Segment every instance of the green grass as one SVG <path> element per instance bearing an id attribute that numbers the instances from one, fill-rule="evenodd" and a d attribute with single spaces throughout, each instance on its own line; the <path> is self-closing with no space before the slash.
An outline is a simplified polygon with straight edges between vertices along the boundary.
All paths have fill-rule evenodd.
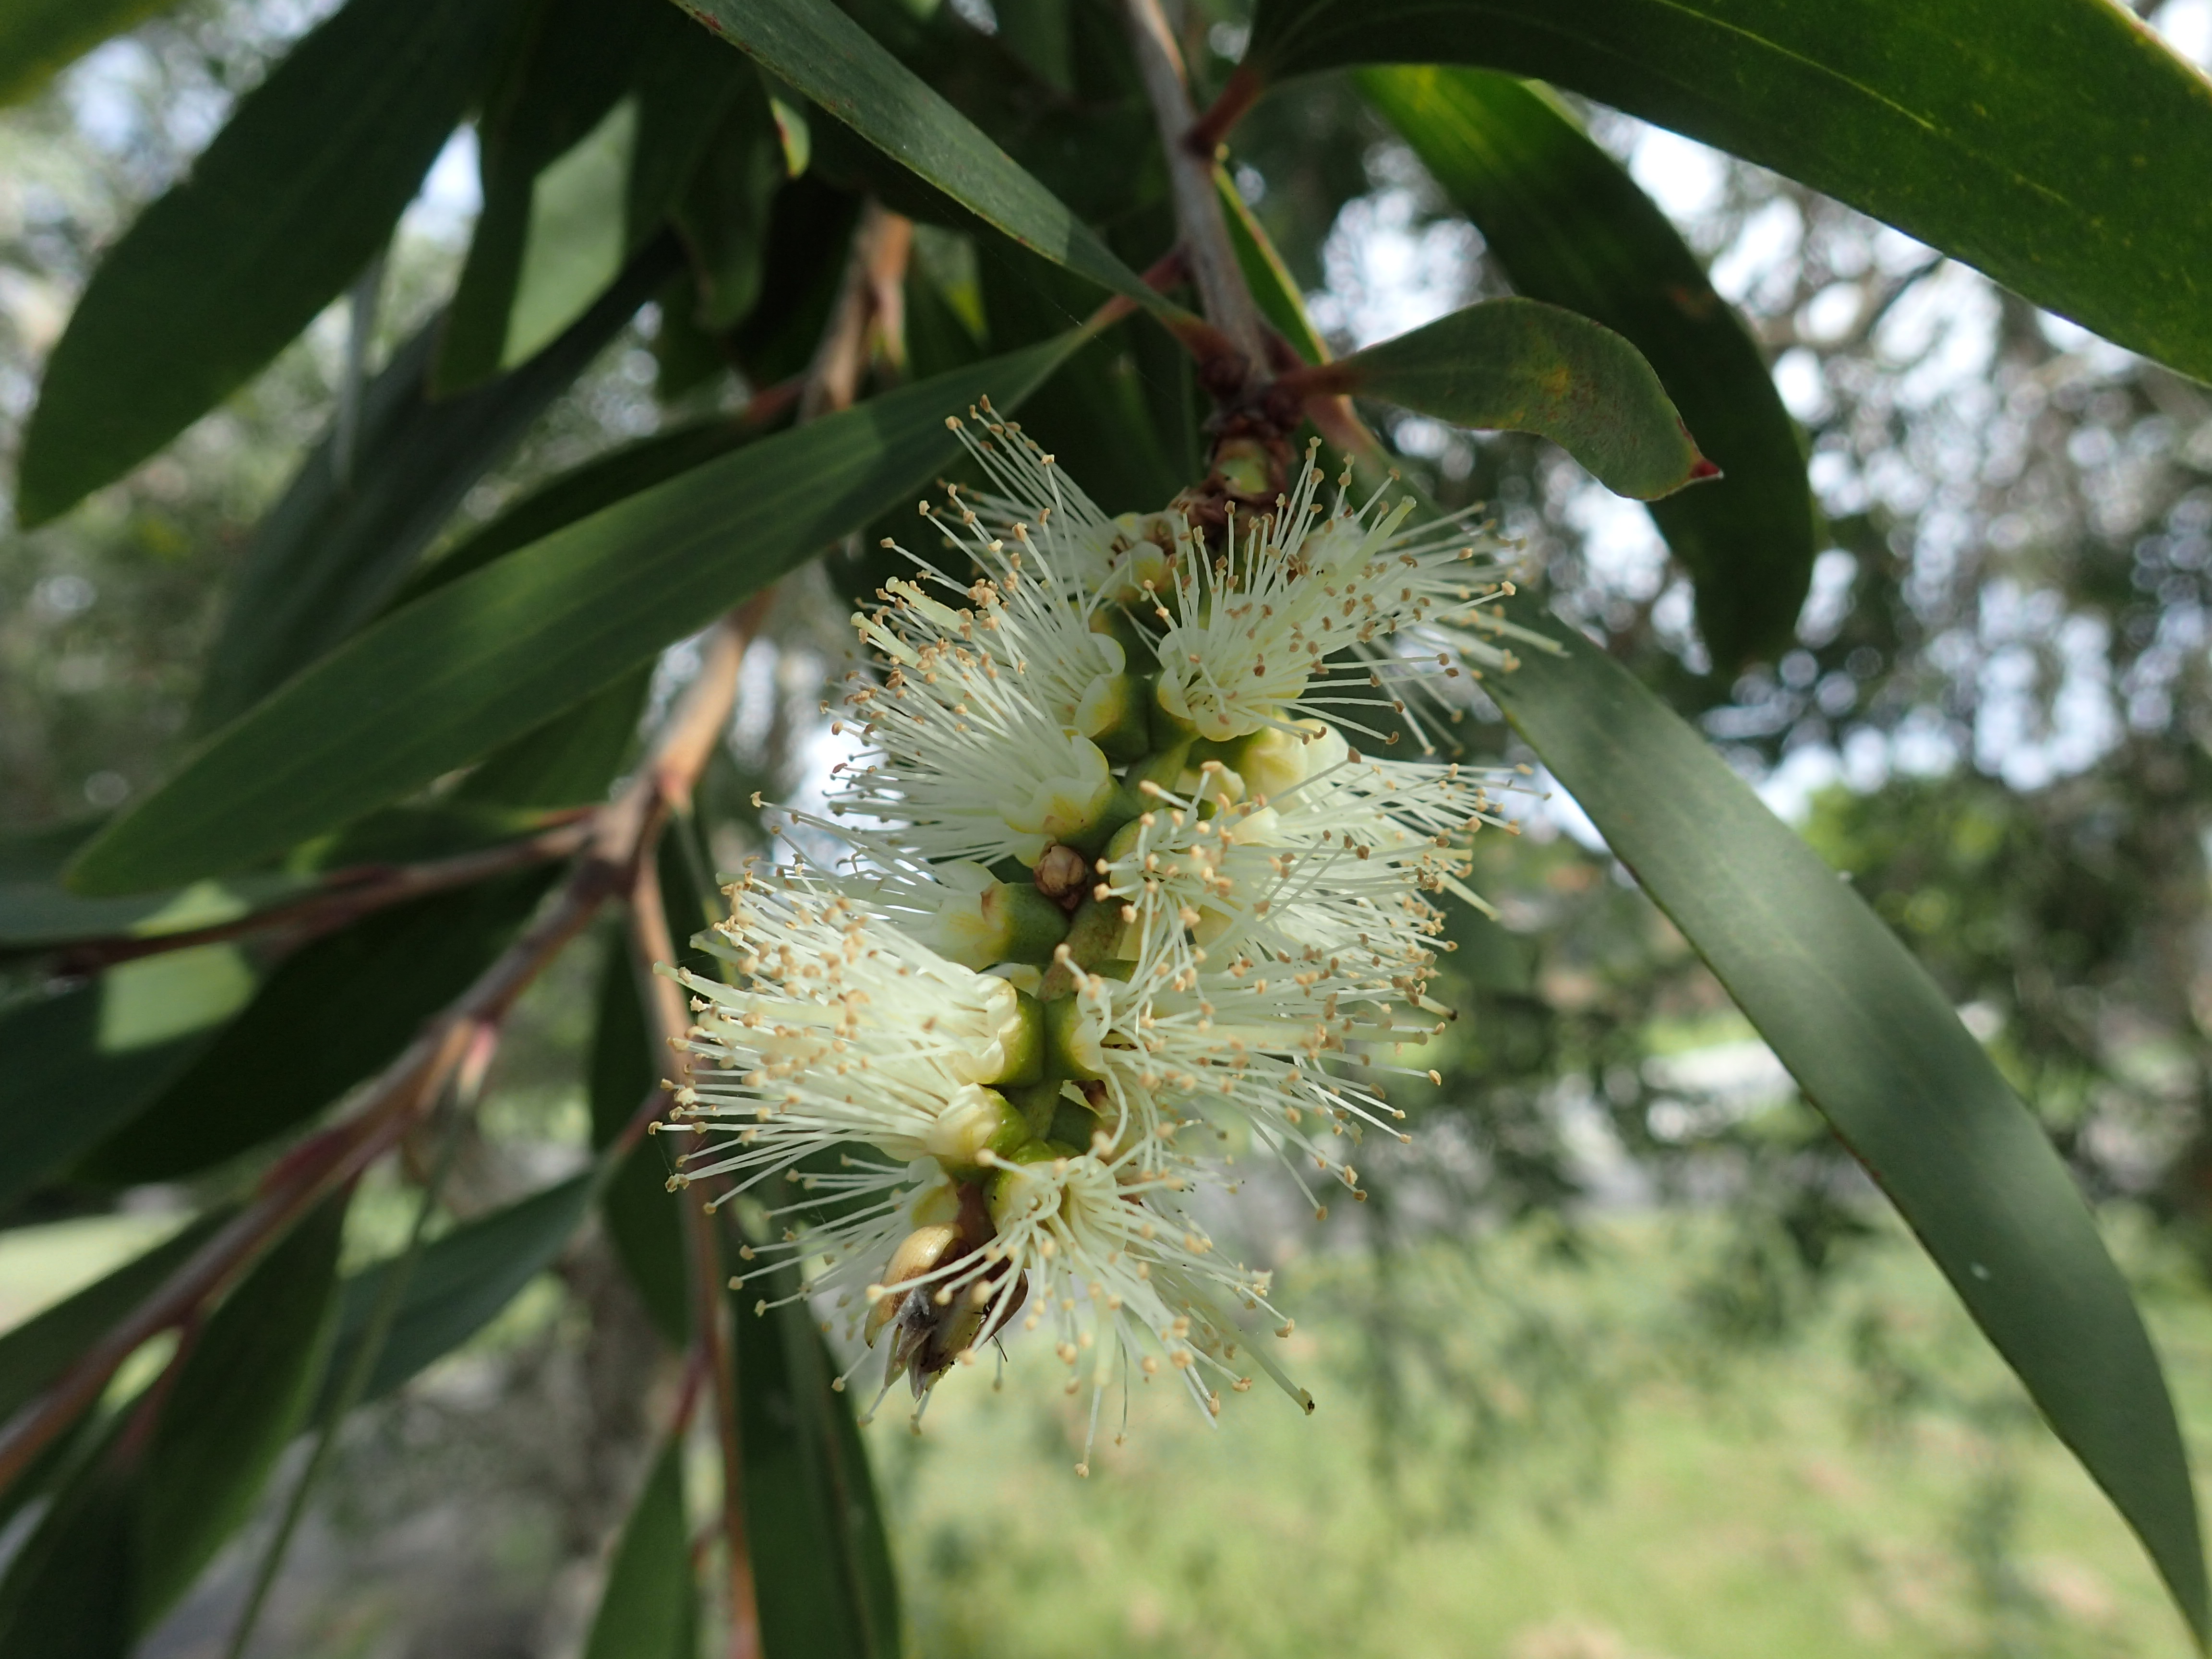
<path id="1" fill-rule="evenodd" d="M 1876 1246 L 1775 1341 L 1729 1340 L 1713 1317 L 1741 1262 L 1714 1227 L 1646 1223 L 1601 1231 L 1579 1268 L 1526 1247 L 1488 1248 L 1472 1263 L 1431 1246 L 1401 1267 L 1390 1312 L 1379 1310 L 1373 1276 L 1357 1262 L 1312 1262 L 1284 1276 L 1301 1328 L 1286 1347 L 1322 1403 L 1310 1421 L 1259 1384 L 1208 1430 L 1185 1401 L 1140 1387 L 1127 1444 L 1096 1457 L 1091 1480 L 1076 1478 L 1081 1424 L 1039 1344 L 1014 1344 L 1003 1393 L 983 1369 L 949 1377 L 917 1438 L 893 1402 L 871 1430 L 921 1652 L 934 1656 L 1496 1656 L 1501 1659 L 1772 1659 L 1777 1656 L 2183 1656 L 2188 1643 L 2130 1535 L 2036 1419 L 1929 1270 L 1901 1243 Z M 2149 1286 L 2154 1318 L 2200 1451 L 2212 1420 L 2212 1298 Z M 1395 1395 L 1378 1382 L 1375 1328 L 1398 1327 L 1398 1352 L 1418 1354 Z"/>

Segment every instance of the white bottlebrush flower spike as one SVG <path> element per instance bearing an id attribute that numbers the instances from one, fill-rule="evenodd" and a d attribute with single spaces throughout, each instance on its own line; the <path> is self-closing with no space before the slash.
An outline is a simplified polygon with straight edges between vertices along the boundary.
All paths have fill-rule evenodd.
<path id="1" fill-rule="evenodd" d="M 920 510 L 939 548 L 854 622 L 877 666 L 852 677 L 847 709 L 868 744 L 810 823 L 844 848 L 833 869 L 805 863 L 732 883 L 731 916 L 700 941 L 727 966 L 726 980 L 678 974 L 693 993 L 692 1078 L 663 1128 L 695 1136 L 675 1182 L 759 1194 L 777 1238 L 744 1251 L 757 1276 L 841 1310 L 888 1389 L 902 1373 L 924 1405 L 937 1378 L 1006 1334 L 1044 1328 L 1097 1422 L 1104 1395 L 1134 1380 L 1177 1376 L 1206 1413 L 1261 1372 L 1311 1405 L 1258 1346 L 1290 1327 L 1270 1304 L 1268 1277 L 1224 1259 L 1188 1207 L 1201 1189 L 1235 1190 L 1237 1158 L 1279 1160 L 1322 1208 L 1316 1182 L 1358 1189 L 1353 1153 L 1364 1133 L 1404 1137 L 1382 1084 L 1448 1017 L 1428 996 L 1445 892 L 1469 902 L 1468 837 L 1500 816 L 1512 776 L 1433 760 L 1372 759 L 1357 746 L 1394 714 L 1427 747 L 1407 687 L 1455 720 L 1481 671 L 1507 666 L 1504 548 L 1462 519 L 1409 531 L 1410 504 L 1329 494 L 1311 459 L 1272 513 L 1230 518 L 1215 546 L 1175 511 L 1109 519 L 1015 428 L 986 414 L 952 425 L 988 482 Z"/>

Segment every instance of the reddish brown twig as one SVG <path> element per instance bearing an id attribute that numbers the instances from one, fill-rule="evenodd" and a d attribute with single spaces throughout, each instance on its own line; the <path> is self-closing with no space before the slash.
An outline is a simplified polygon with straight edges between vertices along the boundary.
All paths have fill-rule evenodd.
<path id="1" fill-rule="evenodd" d="M 115 936 L 82 940 L 56 948 L 55 971 L 64 976 L 88 975 L 124 961 L 259 933 L 289 930 L 312 936 L 332 930 L 379 908 L 479 881 L 507 872 L 573 856 L 591 835 L 591 813 L 573 812 L 525 837 L 424 864 L 359 866 L 331 872 L 322 888 L 221 923 L 151 936 Z"/>
<path id="2" fill-rule="evenodd" d="M 1190 128 L 1185 140 L 1185 147 L 1211 165 L 1231 131 L 1252 107 L 1265 88 L 1265 81 L 1249 64 L 1239 65 L 1210 106 Z"/>
<path id="3" fill-rule="evenodd" d="M 840 290 L 799 395 L 798 417 L 801 422 L 852 406 L 870 357 L 872 341 L 881 342 L 893 360 L 902 356 L 903 314 L 902 280 L 912 244 L 913 223 L 872 199 L 866 204 L 852 244 Z"/>
<path id="4" fill-rule="evenodd" d="M 722 1512 L 730 1631 L 728 1659 L 757 1659 L 760 1649 L 757 1607 L 744 1488 L 744 1455 L 739 1425 L 735 1333 L 725 1285 L 727 1272 L 706 1185 L 695 1183 L 681 1194 L 695 1341 L 707 1357 L 714 1389 L 714 1424 L 722 1461 Z M 671 1089 L 687 1083 L 690 1073 L 681 1045 L 690 1023 L 681 987 L 655 968 L 677 960 L 657 871 L 650 860 L 641 860 L 630 896 L 630 932 L 659 1041 L 656 1050 L 663 1078 Z"/>
<path id="5" fill-rule="evenodd" d="M 749 619 L 732 615 L 711 635 L 702 669 L 664 726 L 651 758 L 620 796 L 592 816 L 578 865 L 550 905 L 477 981 L 368 1087 L 343 1121 L 303 1143 L 270 1168 L 254 1198 L 140 1304 L 77 1357 L 52 1384 L 19 1409 L 0 1433 L 0 1492 L 13 1485 L 36 1456 L 99 1395 L 122 1362 L 151 1336 L 185 1323 L 322 1197 L 355 1177 L 394 1146 L 428 1109 L 442 1086 L 496 1029 L 520 994 L 586 925 L 608 897 L 626 890 L 674 799 L 684 799 L 726 720 L 736 689 L 738 664 L 760 611 L 751 609 Z"/>

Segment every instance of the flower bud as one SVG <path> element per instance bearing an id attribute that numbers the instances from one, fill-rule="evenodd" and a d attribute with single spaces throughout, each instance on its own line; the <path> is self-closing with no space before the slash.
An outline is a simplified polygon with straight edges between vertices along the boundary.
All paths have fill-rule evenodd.
<path id="1" fill-rule="evenodd" d="M 1016 990 L 1014 1019 L 1001 1030 L 999 1046 L 1004 1059 L 996 1074 L 980 1080 L 994 1088 L 1034 1085 L 1042 1078 L 1046 1048 L 1042 1006 L 1034 996 Z"/>
<path id="2" fill-rule="evenodd" d="M 1115 783 L 1104 753 L 1095 742 L 1083 736 L 1064 736 L 1051 752 L 1036 755 L 1034 785 L 1024 798 L 1006 797 L 994 804 L 1002 820 L 1019 835 L 1035 838 L 1035 844 L 1018 855 L 1029 865 L 1054 841 L 1078 842 L 1099 822 L 1114 799 Z"/>
<path id="3" fill-rule="evenodd" d="M 1027 1139 L 1028 1130 L 1019 1114 L 995 1091 L 969 1084 L 956 1091 L 923 1137 L 923 1147 L 947 1170 L 969 1170 L 981 1167 L 985 1152 L 1002 1156 Z"/>
<path id="4" fill-rule="evenodd" d="M 1240 774 L 1250 795 L 1273 800 L 1309 776 L 1310 762 L 1317 757 L 1313 739 L 1321 738 L 1326 730 L 1320 721 L 1299 720 L 1299 733 L 1267 726 L 1244 738 L 1225 759 Z"/>
<path id="5" fill-rule="evenodd" d="M 933 917 L 916 929 L 917 935 L 938 954 L 966 968 L 981 970 L 1010 961 L 1044 963 L 1051 960 L 1053 949 L 1066 935 L 1068 921 L 1064 912 L 1037 892 L 1033 884 L 1002 883 L 979 864 L 962 860 L 940 866 L 936 873 L 947 891 Z"/>
<path id="6" fill-rule="evenodd" d="M 1000 1160 L 986 1188 L 986 1206 L 995 1228 L 1002 1232 L 1021 1220 L 1030 1219 L 1058 1206 L 1062 1188 L 1054 1167 L 1063 1164 L 1066 1154 L 1041 1140 L 1030 1140 Z"/>
<path id="7" fill-rule="evenodd" d="M 1042 1004 L 1042 1022 L 1046 1049 L 1045 1063 L 1052 1074 L 1085 1082 L 1103 1079 L 1104 1024 L 1096 1010 L 1085 1006 L 1086 998 L 1071 994 Z"/>

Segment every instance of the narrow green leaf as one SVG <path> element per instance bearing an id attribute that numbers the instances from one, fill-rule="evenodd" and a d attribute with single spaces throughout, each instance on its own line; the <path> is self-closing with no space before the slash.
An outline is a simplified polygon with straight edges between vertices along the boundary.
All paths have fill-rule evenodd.
<path id="1" fill-rule="evenodd" d="M 686 243 L 697 283 L 693 317 L 698 325 L 712 333 L 727 330 L 745 319 L 763 290 L 770 209 L 786 176 L 782 152 L 767 94 L 753 74 L 752 85 L 738 91 L 677 203 L 673 221 Z"/>
<path id="2" fill-rule="evenodd" d="M 1022 412 L 1024 428 L 1078 477 L 1101 507 L 1109 513 L 1150 510 L 1170 498 L 1191 478 L 1170 459 L 1153 428 L 1129 354 L 1129 342 L 1140 326 L 1132 319 L 1091 338 L 1030 396 Z M 977 250 L 980 286 L 992 342 L 999 349 L 1052 337 L 1063 331 L 1085 301 L 1080 278 L 994 237 Z"/>
<path id="3" fill-rule="evenodd" d="M 264 519 L 246 556 L 194 713 L 198 727 L 207 731 L 231 719 L 373 618 L 398 589 L 468 492 L 514 446 L 630 319 L 678 261 L 672 240 L 641 252 L 580 319 L 527 363 L 465 395 L 433 402 L 425 381 L 440 324 L 434 320 L 398 351 L 367 389 L 349 480 L 341 481 L 335 434 L 326 435 L 306 459 L 282 499 Z"/>
<path id="4" fill-rule="evenodd" d="M 101 1458 L 73 1479 L 14 1559 L 0 1587 L 0 1659 L 126 1659 L 133 1645 L 136 1569 L 135 1487 L 129 1476 Z"/>
<path id="5" fill-rule="evenodd" d="M 1365 70 L 1357 79 L 1364 95 L 1411 145 L 1453 204 L 1471 217 L 1519 295 L 1571 308 L 1616 331 L 1645 356 L 1721 477 L 1649 507 L 1674 554 L 1694 580 L 1699 631 L 1723 679 L 1752 657 L 1777 657 L 1791 643 L 1815 556 L 1815 514 L 1799 438 L 1748 328 L 1710 286 L 1702 264 L 1656 205 L 1543 91 L 1505 76 L 1475 70 L 1423 67 Z"/>
<path id="6" fill-rule="evenodd" d="M 1598 647 L 1524 599 L 1510 608 L 1516 619 L 1558 640 L 1562 654 L 1528 651 L 1515 671 L 1485 682 L 1523 736 L 1605 836 L 1608 845 L 1702 956 L 1820 1112 L 1889 1196 L 2057 1431 L 2137 1533 L 2201 1641 L 2208 1616 L 2203 1556 L 2187 1462 L 2166 1382 L 2134 1304 L 2061 1159 L 1923 969 L 1850 888 L 1769 811 L 1697 733 Z"/>
<path id="7" fill-rule="evenodd" d="M 636 745 L 651 688 L 652 669 L 647 665 L 489 755 L 455 793 L 458 799 L 541 809 L 598 805 L 606 799 L 611 786 Z"/>
<path id="8" fill-rule="evenodd" d="M 394 601 L 394 609 L 617 502 L 709 461 L 764 434 L 765 429 L 728 416 L 714 416 L 613 449 L 546 482 L 416 574 Z"/>
<path id="9" fill-rule="evenodd" d="M 1610 489 L 1640 500 L 1656 499 L 1711 473 L 1657 377 L 1632 345 L 1607 327 L 1559 307 L 1525 298 L 1484 301 L 1326 365 L 1295 372 L 1286 380 L 1304 390 L 1340 392 L 1381 399 L 1468 428 L 1530 432 L 1556 441 Z"/>
<path id="10" fill-rule="evenodd" d="M 253 375 L 353 279 L 382 243 L 474 91 L 503 8 L 493 0 L 354 0 L 305 39 L 239 106 L 184 180 L 146 210 L 100 264 L 52 355 L 24 437 L 16 498 L 19 520 L 27 526 L 54 516 L 155 451 Z"/>
<path id="11" fill-rule="evenodd" d="M 1328 362 L 1331 354 L 1312 325 L 1294 279 L 1224 167 L 1215 169 L 1216 191 L 1222 203 L 1230 238 L 1242 272 L 1264 319 L 1308 364 Z"/>
<path id="12" fill-rule="evenodd" d="M 678 0 L 690 13 L 911 172 L 1017 242 L 1164 317 L 1185 315 L 1154 292 L 1053 193 L 828 0 Z"/>
<path id="13" fill-rule="evenodd" d="M 649 1135 L 626 1155 L 611 1175 L 600 1198 L 603 1223 L 611 1243 L 657 1329 L 678 1350 L 689 1344 L 690 1323 L 684 1242 L 677 1200 L 665 1190 L 670 1167 L 662 1139 Z M 655 1095 L 659 1079 L 629 951 L 622 939 L 610 939 L 603 964 L 587 1076 L 593 1145 L 602 1151 L 612 1143 L 647 1098 Z"/>
<path id="14" fill-rule="evenodd" d="M 1550 81 L 1798 179 L 1973 265 L 2035 302 L 2197 378 L 2212 380 L 2212 203 L 2199 181 L 2212 175 L 2212 85 L 2124 9 L 2100 0 L 1861 0 L 1851 5 L 1778 4 L 1772 0 L 1263 0 L 1246 64 L 1274 78 L 1354 64 L 1465 63 Z"/>
<path id="15" fill-rule="evenodd" d="M 79 1170 L 87 1178 L 120 1185 L 171 1180 L 206 1170 L 301 1125 L 386 1063 L 417 1035 L 424 1022 L 463 991 L 514 935 L 550 882 L 550 871 L 529 870 L 458 890 L 434 894 L 377 911 L 302 947 L 275 970 L 250 1005 L 149 1103 L 142 1095 L 138 1114 L 94 1149 Z"/>
<path id="16" fill-rule="evenodd" d="M 57 1378 L 79 1352 L 161 1285 L 229 1216 L 225 1211 L 195 1218 L 175 1234 L 0 1336 L 0 1421 L 5 1419 Z"/>
<path id="17" fill-rule="evenodd" d="M 254 990 L 254 975 L 235 946 L 216 943 L 124 963 L 83 986 L 12 1009 L 0 1021 L 0 1194 L 1 1211 L 75 1163 L 90 1148 L 143 1111 L 208 1048 L 216 1033 L 245 1006 Z"/>
<path id="18" fill-rule="evenodd" d="M 55 73 L 107 39 L 167 9 L 173 0 L 15 0 L 0 13 L 0 106 L 24 101 L 40 92 Z"/>
<path id="19" fill-rule="evenodd" d="M 585 1217 L 596 1180 L 588 1171 L 455 1228 L 422 1249 L 405 1284 L 399 1308 L 361 1399 L 365 1401 L 389 1393 L 474 1335 L 505 1309 L 534 1277 L 549 1267 Z M 326 1376 L 333 1379 L 346 1376 L 355 1348 L 367 1332 L 388 1262 L 379 1262 L 345 1279 L 335 1346 Z"/>
<path id="20" fill-rule="evenodd" d="M 756 1314 L 757 1303 L 791 1296 L 787 1269 L 733 1292 L 748 1536 L 757 1591 L 763 1648 L 768 1653 L 805 1654 L 811 1659 L 895 1659 L 901 1650 L 896 1583 L 865 1452 L 853 1420 L 848 1395 L 830 1389 L 836 1369 L 805 1302 L 797 1299 Z"/>
<path id="21" fill-rule="evenodd" d="M 159 1424 L 144 1455 L 137 1499 L 136 1619 L 142 1631 L 178 1598 L 246 1515 L 278 1455 L 299 1426 L 323 1365 L 336 1296 L 338 1252 L 349 1192 L 324 1201 L 268 1253 L 192 1338 L 160 1408 Z"/>
<path id="22" fill-rule="evenodd" d="M 492 95 L 479 131 L 483 201 L 454 299 L 445 322 L 433 379 L 436 396 L 447 397 L 523 362 L 574 322 L 614 279 L 629 255 L 660 228 L 707 136 L 740 84 L 732 62 L 700 46 L 695 31 L 662 0 L 544 0 L 529 16 L 526 49 L 516 53 Z"/>
<path id="23" fill-rule="evenodd" d="M 682 1479 L 683 1447 L 680 1439 L 671 1439 L 655 1460 L 617 1547 L 582 1659 L 695 1659 L 697 1648 L 697 1591 L 690 1567 L 691 1556 Z"/>
<path id="24" fill-rule="evenodd" d="M 944 420 L 985 392 L 1011 410 L 1080 342 L 1077 334 L 918 384 L 717 459 L 611 507 L 395 612 L 321 660 L 207 743 L 177 777 L 108 826 L 77 859 L 70 879 L 87 891 L 138 890 L 243 868 L 428 782 L 588 696 L 922 485 L 957 452 Z"/>

